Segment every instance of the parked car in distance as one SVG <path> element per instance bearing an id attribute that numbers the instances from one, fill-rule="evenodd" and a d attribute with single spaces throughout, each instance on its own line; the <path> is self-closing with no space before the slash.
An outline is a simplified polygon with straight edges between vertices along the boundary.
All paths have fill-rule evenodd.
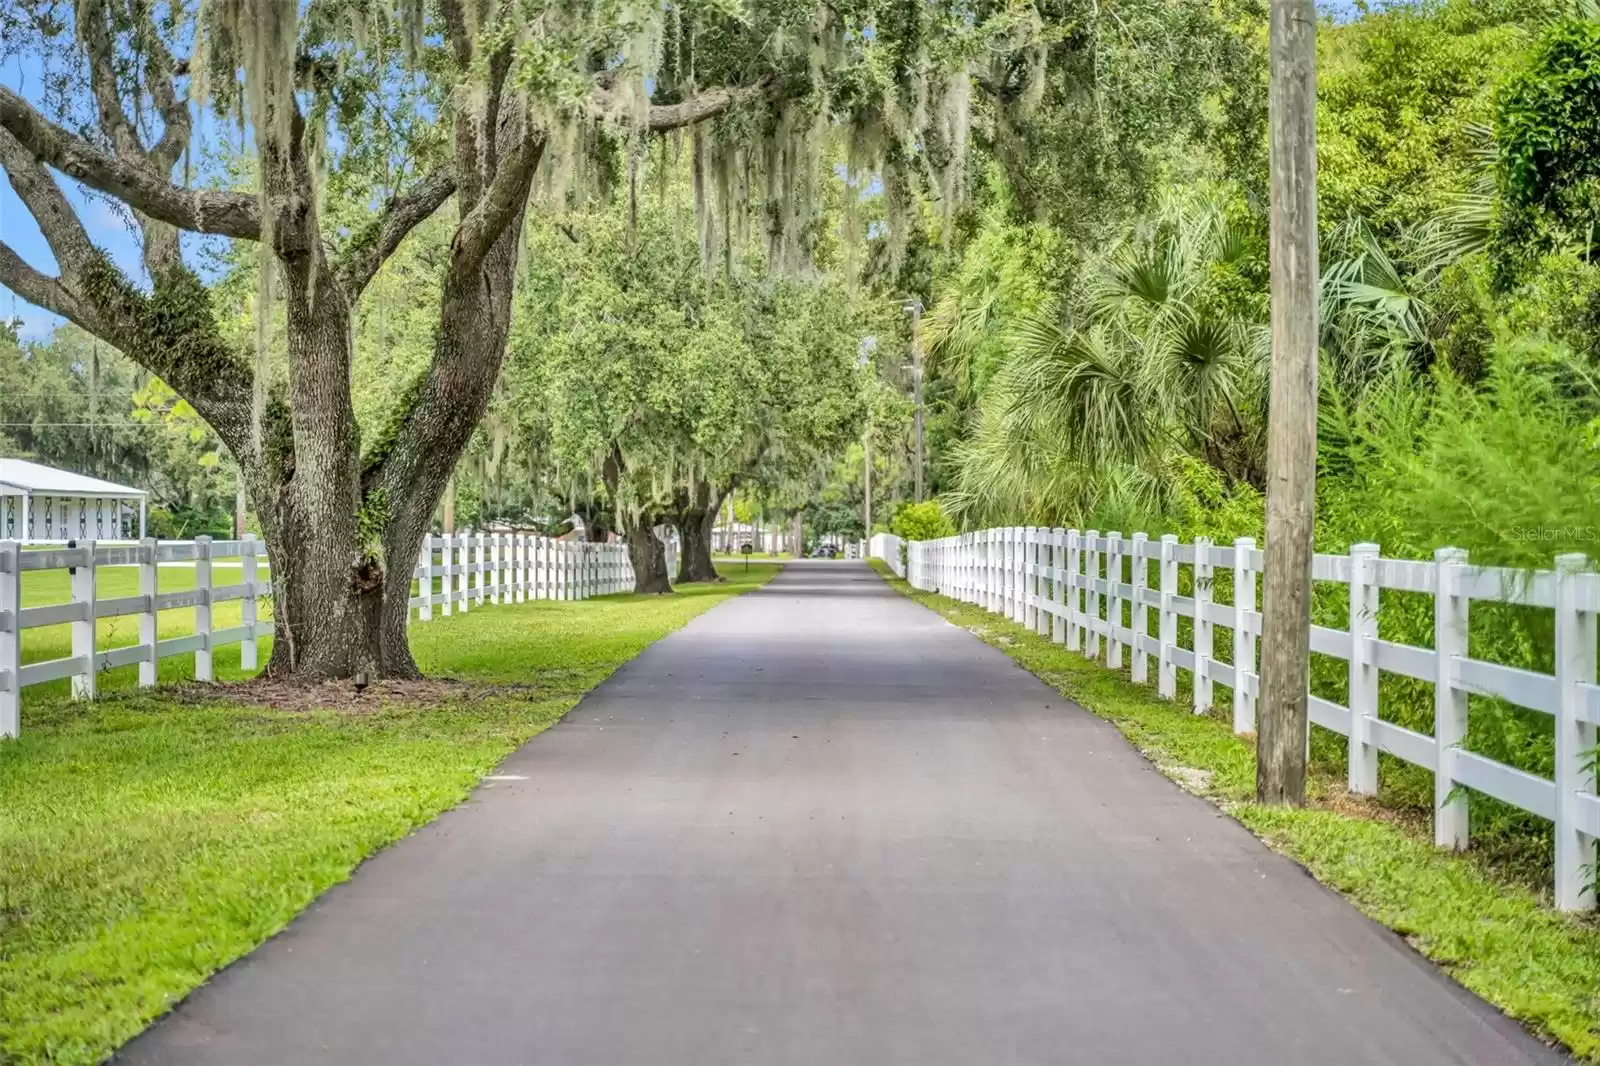
<path id="1" fill-rule="evenodd" d="M 838 556 L 839 550 L 836 546 L 824 544 L 825 545 L 819 545 L 812 550 L 811 557 L 832 559 Z"/>

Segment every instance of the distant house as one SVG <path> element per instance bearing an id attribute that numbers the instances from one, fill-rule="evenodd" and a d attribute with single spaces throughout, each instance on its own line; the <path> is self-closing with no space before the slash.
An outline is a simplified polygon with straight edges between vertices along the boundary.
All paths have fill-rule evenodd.
<path id="1" fill-rule="evenodd" d="M 15 540 L 26 544 L 61 543 L 71 540 L 132 540 L 145 536 L 147 492 L 20 459 L 0 458 L 0 540 Z"/>

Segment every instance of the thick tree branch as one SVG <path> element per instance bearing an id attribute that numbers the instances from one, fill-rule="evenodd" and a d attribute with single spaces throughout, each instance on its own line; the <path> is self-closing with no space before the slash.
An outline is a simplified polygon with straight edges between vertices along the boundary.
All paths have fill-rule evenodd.
<path id="1" fill-rule="evenodd" d="M 440 0 L 440 11 L 447 29 L 447 38 L 459 68 L 463 72 L 470 69 L 473 58 L 474 36 L 469 27 L 469 22 L 461 0 Z M 470 3 L 476 0 L 466 0 Z"/>
<path id="2" fill-rule="evenodd" d="M 525 208 L 533 177 L 546 143 L 544 131 L 535 125 L 531 116 L 525 115 L 521 118 L 523 130 L 510 151 L 503 154 L 499 165 L 482 198 L 462 220 L 455 239 L 455 269 L 465 272 L 474 271 L 511 221 Z"/>
<path id="3" fill-rule="evenodd" d="M 29 303 L 64 317 L 90 332 L 100 336 L 103 325 L 90 307 L 67 288 L 60 279 L 48 276 L 29 265 L 8 245 L 0 242 L 0 282 Z"/>
<path id="4" fill-rule="evenodd" d="M 61 271 L 70 274 L 80 269 L 94 253 L 94 249 L 77 214 L 50 173 L 6 130 L 0 128 L 0 167 L 4 168 L 8 181 L 39 227 Z"/>
<path id="5" fill-rule="evenodd" d="M 771 92 L 775 83 L 768 78 L 750 86 L 718 88 L 707 90 L 677 104 L 651 105 L 648 110 L 647 127 L 651 132 L 663 132 L 692 125 L 720 115 L 739 102 L 763 97 Z M 597 85 L 589 105 L 591 115 L 597 119 L 624 120 L 628 117 L 617 100 L 612 86 L 614 79 L 602 79 Z"/>
<path id="6" fill-rule="evenodd" d="M 80 0 L 78 11 L 78 32 L 87 52 L 90 85 L 96 102 L 100 127 L 109 138 L 118 156 L 131 162 L 144 157 L 144 149 L 123 107 L 117 83 L 113 40 L 107 22 L 109 14 L 104 0 Z"/>
<path id="7" fill-rule="evenodd" d="M 394 252 L 410 231 L 433 215 L 456 190 L 455 176 L 451 168 L 443 167 L 422 178 L 404 193 L 391 198 L 381 214 L 355 235 L 335 268 L 347 297 L 353 304 L 375 274 Z"/>
<path id="8" fill-rule="evenodd" d="M 146 61 L 142 79 L 155 100 L 165 128 L 156 148 L 147 150 L 134 118 L 128 114 L 118 82 L 115 19 L 106 0 L 81 0 L 78 9 L 78 34 L 87 52 L 90 86 L 97 105 L 100 126 L 112 145 L 118 162 L 147 171 L 155 180 L 166 181 L 189 142 L 191 123 L 186 102 L 178 98 L 171 76 L 172 58 L 160 36 L 149 8 L 129 12 L 141 22 L 134 30 L 135 50 Z M 155 219 L 136 209 L 134 213 L 144 237 L 143 257 L 152 276 L 181 266 L 181 248 L 177 230 L 172 223 Z"/>
<path id="9" fill-rule="evenodd" d="M 118 199 L 146 215 L 188 231 L 259 240 L 261 232 L 258 198 L 248 194 L 184 189 L 139 163 L 122 160 L 44 118 L 23 97 L 0 85 L 0 128 L 9 132 L 36 159 L 85 184 Z"/>
<path id="10" fill-rule="evenodd" d="M 174 59 L 154 27 L 150 26 L 147 35 L 149 39 L 147 81 L 163 122 L 162 136 L 149 154 L 162 174 L 169 174 L 188 147 L 192 130 L 188 99 L 178 95 L 173 79 L 177 74 L 179 65 Z"/>

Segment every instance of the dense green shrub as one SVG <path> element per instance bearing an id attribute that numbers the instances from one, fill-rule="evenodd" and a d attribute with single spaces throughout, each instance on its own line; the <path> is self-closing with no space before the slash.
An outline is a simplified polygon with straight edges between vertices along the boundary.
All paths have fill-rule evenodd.
<path id="1" fill-rule="evenodd" d="M 890 524 L 890 531 L 907 541 L 933 540 L 952 535 L 956 531 L 954 526 L 937 501 L 930 500 L 920 503 L 906 503 L 899 508 Z"/>
<path id="2" fill-rule="evenodd" d="M 1593 229 L 1600 220 L 1600 65 L 1600 21 L 1570 17 L 1554 22 L 1535 45 L 1525 65 L 1507 80 L 1500 93 L 1497 132 L 1503 212 L 1503 240 L 1513 254 L 1519 246 L 1547 247 L 1564 239 L 1577 240 L 1585 250 L 1594 247 Z"/>

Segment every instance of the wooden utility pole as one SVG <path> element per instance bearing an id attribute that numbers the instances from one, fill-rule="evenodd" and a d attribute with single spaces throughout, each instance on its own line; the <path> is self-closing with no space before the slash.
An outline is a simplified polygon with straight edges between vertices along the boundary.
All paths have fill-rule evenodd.
<path id="1" fill-rule="evenodd" d="M 869 539 L 872 535 L 872 462 L 871 432 L 870 426 L 864 440 L 864 536 Z"/>
<path id="2" fill-rule="evenodd" d="M 1266 505 L 1266 537 L 1258 737 L 1257 795 L 1262 803 L 1304 804 L 1308 735 L 1309 636 L 1314 522 L 1320 269 L 1317 238 L 1315 0 L 1271 0 L 1269 109 L 1270 145 L 1271 372 Z"/>
<path id="3" fill-rule="evenodd" d="M 923 307 L 920 300 L 913 299 L 906 304 L 906 309 L 911 319 L 911 338 L 914 403 L 915 467 L 914 491 L 916 503 L 922 503 L 925 497 L 924 450 L 923 355 L 920 332 L 920 323 Z"/>

